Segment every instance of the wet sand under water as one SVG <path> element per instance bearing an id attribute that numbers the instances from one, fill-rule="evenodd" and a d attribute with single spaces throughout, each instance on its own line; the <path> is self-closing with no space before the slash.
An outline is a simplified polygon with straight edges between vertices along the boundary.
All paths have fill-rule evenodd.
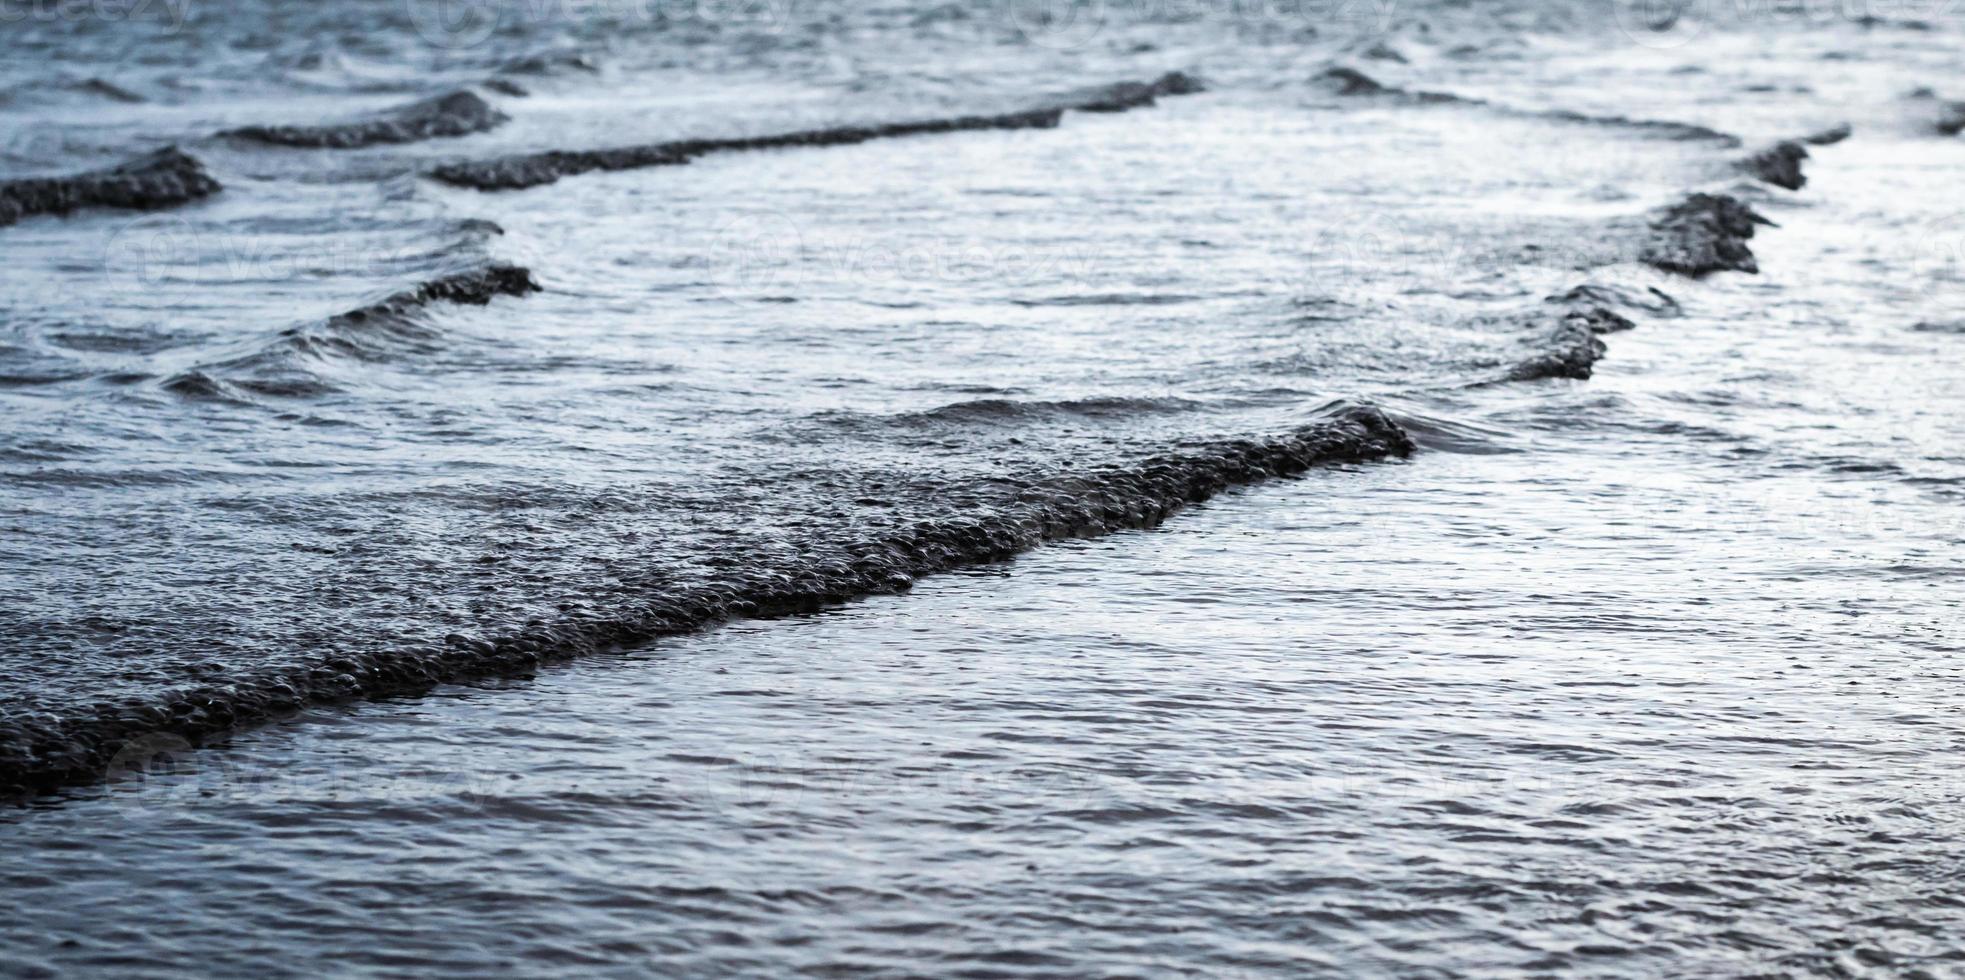
<path id="1" fill-rule="evenodd" d="M 32 815 L 9 834 L 35 860 L 7 862 L 9 964 L 258 973 L 271 963 L 466 976 L 492 972 L 1027 975 L 1586 972 L 1597 975 L 1956 971 L 1961 783 L 1945 761 L 1964 737 L 1955 624 L 1930 623 L 1934 582 L 1876 574 L 1862 535 L 1819 536 L 1832 515 L 1769 512 L 1754 530 L 1724 535 L 1642 519 L 1695 504 L 1649 478 L 1658 465 L 1712 466 L 1666 439 L 1530 476 L 1579 437 L 1555 433 L 1512 454 L 1434 454 L 1409 464 L 1333 473 L 1221 499 L 1161 530 L 1049 547 L 1021 560 L 809 618 L 739 625 L 505 686 L 444 688 L 429 698 L 317 712 Z"/>

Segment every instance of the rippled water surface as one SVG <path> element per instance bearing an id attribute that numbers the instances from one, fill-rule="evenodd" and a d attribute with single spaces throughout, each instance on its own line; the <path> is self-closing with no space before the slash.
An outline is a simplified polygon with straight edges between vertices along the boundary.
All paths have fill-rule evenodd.
<path id="1" fill-rule="evenodd" d="M 1937 127 L 1964 63 L 1954 20 L 1815 16 L 1758 8 L 1667 30 L 1623 29 L 1611 8 L 1409 6 L 1268 14 L 1114 9 L 1040 24 L 1016 9 L 818 4 L 699 16 L 505 14 L 496 32 L 433 29 L 417 4 L 193 11 L 181 23 L 29 18 L 8 26 L 0 180 L 98 168 L 172 142 L 203 161 L 225 190 L 175 210 L 30 217 L 0 230 L 0 772 L 72 784 L 0 816 L 0 972 L 461 974 L 1343 975 L 1952 975 L 1965 970 L 1958 902 L 1959 557 L 1965 538 L 1965 222 L 1955 205 L 1965 146 Z M 1336 465 L 1231 491 L 1157 528 L 1063 542 L 803 617 L 739 621 L 651 642 L 611 626 L 625 611 L 828 574 L 870 540 L 994 520 L 1040 489 L 1060 500 L 1174 453 L 1212 454 L 1362 405 L 1382 407 L 1418 444 L 1410 459 Z M 1206 86 L 1121 113 L 1067 111 L 1057 125 L 734 153 L 490 194 L 430 179 L 437 162 L 1016 110 L 1176 70 Z M 512 118 L 488 133 L 352 150 L 290 150 L 211 134 L 240 125 L 332 122 L 466 87 Z M 1750 240 L 1758 274 L 1673 275 L 1640 263 L 1655 210 L 1692 192 L 1731 194 L 1772 221 Z M 455 662 L 542 634 L 578 642 L 411 697 L 331 704 L 372 683 L 366 663 Z M 356 318 L 336 315 L 492 262 L 527 267 L 541 291 Z M 1578 349 L 1553 298 L 1590 285 L 1595 306 L 1629 319 L 1592 372 L 1529 370 Z M 1808 149 L 1805 187 L 1782 190 L 1739 168 L 1747 153 L 1848 122 L 1853 136 Z M 195 751 L 179 739 L 281 684 L 301 702 Z M 1396 89 L 1347 95 L 1337 65 Z"/>

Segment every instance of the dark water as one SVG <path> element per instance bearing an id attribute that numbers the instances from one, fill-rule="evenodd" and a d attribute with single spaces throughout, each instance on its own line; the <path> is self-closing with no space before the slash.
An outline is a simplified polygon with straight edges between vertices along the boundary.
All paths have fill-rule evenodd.
<path id="1" fill-rule="evenodd" d="M 16 760 L 55 758 L 86 723 L 349 658 L 590 618 L 741 574 L 796 574 L 844 543 L 989 512 L 1008 489 L 1297 427 L 1335 405 L 1379 404 L 1420 444 L 1410 461 L 1344 466 L 1234 493 L 1156 531 L 1066 544 L 809 618 L 743 624 L 580 661 L 525 682 L 443 686 L 426 698 L 322 708 L 190 754 L 162 734 L 146 778 L 89 782 L 0 823 L 0 962 L 6 970 L 455 972 L 1334 973 L 1957 973 L 1957 731 L 1965 222 L 1953 202 L 1965 146 L 1937 132 L 1962 61 L 1955 17 L 1733 6 L 1653 32 L 1610 8 L 1090 8 L 1042 22 L 1034 9 L 812 5 L 569 16 L 512 6 L 488 35 L 412 4 L 14 20 L 4 73 L 5 177 L 77 172 L 176 142 L 226 186 L 204 202 L 150 214 L 95 210 L 0 228 L 8 262 L 0 351 L 0 712 Z M 1121 114 L 1067 112 L 1057 129 L 972 132 L 732 155 L 488 195 L 416 176 L 440 161 L 1010 110 L 1176 69 L 1208 88 Z M 1686 279 L 1635 262 L 1646 212 L 1695 190 L 1736 195 L 1773 221 L 1750 242 L 1761 274 Z M 512 119 L 482 134 L 342 151 L 280 149 L 210 134 L 243 125 L 329 123 L 463 87 Z M 1631 321 L 1590 377 L 1495 383 L 1551 350 L 1545 298 L 1589 282 Z M 492 261 L 528 266 L 543 291 L 353 324 L 334 315 Z M 1749 151 L 1848 121 L 1855 135 L 1811 150 L 1802 190 L 1774 189 L 1735 167 Z M 1321 76 L 1333 63 L 1456 101 L 1338 95 Z M 1697 139 L 1612 118 L 1696 123 L 1738 140 Z"/>

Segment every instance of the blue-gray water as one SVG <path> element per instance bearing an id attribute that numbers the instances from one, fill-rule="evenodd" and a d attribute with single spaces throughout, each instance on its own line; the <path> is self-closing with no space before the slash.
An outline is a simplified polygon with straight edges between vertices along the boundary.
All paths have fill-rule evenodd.
<path id="1" fill-rule="evenodd" d="M 1043 24 L 1028 7 L 809 4 L 585 17 L 514 4 L 488 35 L 415 4 L 191 7 L 138 19 L 18 17 L 0 73 L 0 179 L 87 170 L 175 142 L 226 185 L 208 201 L 149 214 L 94 210 L 0 227 L 0 724 L 42 725 L 335 656 L 512 629 L 641 600 L 650 574 L 680 584 L 964 510 L 987 487 L 1137 460 L 1173 444 L 1284 432 L 1337 401 L 1380 404 L 1420 443 L 1411 460 L 1328 469 L 1231 493 L 1153 530 L 1064 544 L 807 618 L 745 623 L 428 697 L 322 708 L 0 816 L 0 971 L 25 973 L 855 973 L 1009 975 L 1257 974 L 1951 975 L 1965 969 L 1956 899 L 1961 621 L 1955 594 L 1965 530 L 1965 219 L 1955 201 L 1965 146 L 1932 125 L 1965 65 L 1957 17 L 1898 5 L 1872 25 L 1850 12 L 1718 4 L 1664 32 L 1635 27 L 1612 6 L 1084 7 Z M 489 195 L 418 177 L 435 161 L 1012 109 L 1074 89 L 1176 69 L 1209 88 L 1120 115 L 1069 113 L 1058 129 L 954 134 L 718 157 Z M 1774 221 L 1751 241 L 1761 272 L 1688 279 L 1619 260 L 1632 221 L 1692 190 L 1734 193 Z M 513 120 L 485 134 L 356 151 L 277 149 L 210 135 L 238 125 L 327 121 L 471 86 Z M 1583 282 L 1669 293 L 1679 310 L 1629 304 L 1593 377 L 1492 384 L 1543 341 L 1520 314 Z M 328 319 L 437 274 L 497 260 L 531 267 L 544 292 L 429 310 L 379 332 Z M 1756 183 L 1733 164 L 1753 148 L 1850 122 L 1850 139 L 1814 148 L 1799 192 Z M 1337 97 L 1318 77 L 1333 64 L 1488 105 Z M 1689 122 L 1739 136 L 1740 147 L 1537 112 Z"/>

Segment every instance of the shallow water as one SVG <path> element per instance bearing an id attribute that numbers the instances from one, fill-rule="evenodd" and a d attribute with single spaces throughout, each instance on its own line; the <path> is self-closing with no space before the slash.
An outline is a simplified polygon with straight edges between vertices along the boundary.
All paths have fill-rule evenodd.
<path id="1" fill-rule="evenodd" d="M 414 27 L 306 42 L 254 17 L 191 22 L 145 59 L 123 52 L 129 25 L 31 25 L 27 50 L 84 54 L 148 103 L 109 105 L 45 62 L 10 63 L 8 176 L 80 170 L 176 139 L 227 185 L 206 203 L 150 215 L 92 211 L 0 229 L 8 253 L 0 439 L 0 721 L 36 729 L 348 655 L 611 610 L 739 567 L 778 570 L 888 528 L 985 512 L 998 488 L 1296 426 L 1332 401 L 1380 403 L 1420 442 L 1410 462 L 1341 467 L 1234 493 L 1154 531 L 1072 543 L 807 618 L 733 624 L 497 684 L 442 687 L 421 699 L 319 708 L 195 753 L 162 735 L 99 781 L 3 818 L 0 969 L 426 971 L 1097 973 L 1880 972 L 1957 972 L 1955 781 L 1943 769 L 1958 692 L 1964 224 L 1948 209 L 1965 145 L 1931 135 L 1910 89 L 1958 76 L 1957 31 L 1749 17 L 1661 50 L 1593 19 L 1528 6 L 1482 17 L 1431 9 L 1315 34 L 1270 18 L 1108 19 L 1092 37 L 1031 38 L 939 11 L 801 7 L 796 31 L 533 21 L 437 56 Z M 1191 70 L 1210 90 L 1119 115 L 1069 113 L 1057 130 L 968 133 L 719 157 L 487 195 L 416 178 L 427 161 L 1018 107 L 1077 86 Z M 200 135 L 249 122 L 329 120 L 479 81 L 538 51 L 580 51 L 595 67 L 512 73 L 532 94 L 493 98 L 514 122 L 480 136 L 339 154 L 267 150 Z M 1775 222 L 1751 241 L 1762 272 L 1689 281 L 1627 263 L 1631 222 L 1691 189 L 1738 193 Z M 1668 292 L 1680 310 L 1632 306 L 1593 379 L 1492 384 L 1547 342 L 1520 314 L 1584 281 Z M 530 266 L 545 290 L 359 330 L 327 318 L 432 276 L 496 259 Z M 1850 120 L 1856 136 L 1815 150 L 1798 193 L 1755 184 L 1731 167 L 1748 149 Z M 1484 97 L 1489 105 L 1342 99 L 1315 79 L 1333 61 L 1410 88 Z M 1740 136 L 1742 148 L 1534 115 L 1544 109 L 1695 123 Z"/>
<path id="2" fill-rule="evenodd" d="M 811 618 L 741 625 L 505 688 L 447 688 L 431 698 L 309 715 L 22 820 L 13 835 L 38 857 L 10 872 L 9 946 L 28 964 L 255 971 L 267 936 L 305 937 L 308 960 L 352 970 L 786 972 L 988 974 L 1588 972 L 1599 975 L 1956 971 L 1959 782 L 1942 763 L 1961 738 L 1956 624 L 1932 623 L 1931 583 L 1872 567 L 1897 558 L 1859 533 L 1830 533 L 1817 556 L 1798 543 L 1835 524 L 1809 512 L 1733 521 L 1734 534 L 1679 533 L 1629 514 L 1711 508 L 1696 479 L 1651 486 L 1656 466 L 1711 467 L 1679 438 L 1635 439 L 1625 451 L 1525 476 L 1589 437 L 1553 432 L 1512 454 L 1432 454 L 1410 464 L 1327 474 L 1221 500 L 1161 531 L 1047 548 L 1017 563 Z M 1626 413 L 1634 406 L 1614 396 L 1571 411 Z"/>

